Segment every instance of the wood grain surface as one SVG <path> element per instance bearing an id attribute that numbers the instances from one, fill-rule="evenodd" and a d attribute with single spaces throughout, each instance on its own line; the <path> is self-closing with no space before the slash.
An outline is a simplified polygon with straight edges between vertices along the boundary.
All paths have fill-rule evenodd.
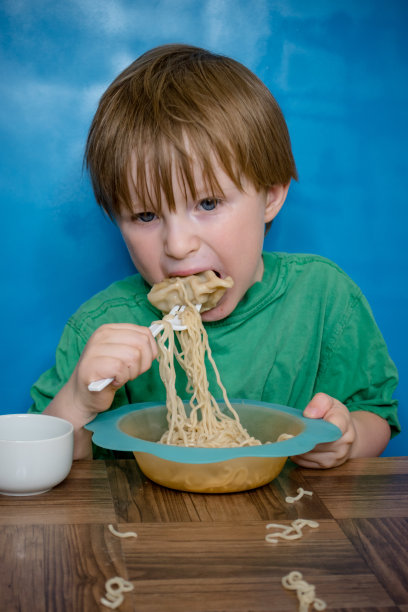
<path id="1" fill-rule="evenodd" d="M 152 612 L 240 612 L 298 611 L 299 606 L 296 594 L 283 588 L 280 579 L 294 569 L 300 571 L 306 581 L 316 586 L 316 596 L 326 601 L 328 610 L 348 612 L 408 612 L 408 458 L 353 459 L 343 466 L 329 470 L 304 470 L 288 462 L 280 476 L 268 485 L 245 493 L 206 495 L 175 491 L 156 485 L 144 477 L 134 460 L 76 462 L 66 480 L 47 494 L 29 497 L 9 497 L 0 495 L 0 612 L 82 611 L 109 610 L 99 602 L 105 591 L 105 581 L 114 576 L 121 576 L 133 582 L 134 590 L 126 594 L 119 611 Z M 272 521 L 289 525 L 296 517 L 319 521 L 318 529 L 305 528 L 301 539 L 270 544 L 265 541 L 266 525 Z M 295 495 L 299 486 L 314 492 L 291 505 L 284 500 L 287 495 Z M 109 523 L 121 531 L 135 531 L 139 537 L 124 539 L 114 536 L 108 529 Z"/>

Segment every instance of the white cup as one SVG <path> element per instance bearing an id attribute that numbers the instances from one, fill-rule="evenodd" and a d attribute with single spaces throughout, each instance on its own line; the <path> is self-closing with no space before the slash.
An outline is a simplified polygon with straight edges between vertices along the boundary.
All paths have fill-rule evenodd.
<path id="1" fill-rule="evenodd" d="M 25 496 L 39 494 L 47 491 L 64 480 L 70 471 L 73 459 L 73 444 L 74 438 L 73 425 L 64 419 L 42 414 L 10 414 L 0 416 L 0 493 L 6 495 Z"/>

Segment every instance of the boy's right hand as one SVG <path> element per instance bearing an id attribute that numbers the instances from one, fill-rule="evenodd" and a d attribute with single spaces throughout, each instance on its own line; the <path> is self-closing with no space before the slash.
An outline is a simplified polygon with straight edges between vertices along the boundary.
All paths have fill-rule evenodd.
<path id="1" fill-rule="evenodd" d="M 156 343 L 150 331 L 147 327 L 124 323 L 102 325 L 96 330 L 89 339 L 68 384 L 71 388 L 73 405 L 76 409 L 79 419 L 84 425 L 94 419 L 97 413 L 107 410 L 111 405 L 116 391 L 127 382 L 136 378 L 150 368 L 153 361 L 157 357 L 158 351 Z M 88 390 L 88 383 L 105 378 L 114 378 L 113 382 L 100 392 L 92 392 Z"/>

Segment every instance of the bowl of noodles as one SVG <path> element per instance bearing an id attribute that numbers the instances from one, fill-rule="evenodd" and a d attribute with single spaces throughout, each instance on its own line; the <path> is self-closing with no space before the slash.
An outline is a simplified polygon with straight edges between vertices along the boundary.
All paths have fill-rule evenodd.
<path id="1" fill-rule="evenodd" d="M 87 427 L 94 432 L 93 439 L 96 444 L 109 449 L 133 452 L 142 472 L 154 482 L 173 489 L 204 493 L 222 493 L 248 490 L 268 483 L 279 474 L 289 456 L 300 454 L 312 449 L 316 444 L 337 439 L 342 434 L 338 428 L 324 421 L 305 419 L 293 408 L 249 400 L 230 400 L 211 352 L 208 335 L 199 313 L 213 308 L 233 284 L 231 277 L 221 279 L 211 269 L 191 276 L 169 278 L 153 286 L 147 297 L 153 306 L 164 315 L 160 323 L 161 335 L 157 336 L 159 372 L 166 391 L 166 405 L 155 403 L 133 404 L 98 415 Z M 177 395 L 175 361 L 180 365 L 186 380 L 186 388 L 191 394 L 190 401 L 184 401 Z M 213 369 L 222 400 L 216 400 L 208 385 L 207 366 Z M 182 326 L 176 331 L 172 325 L 172 310 L 177 307 Z"/>
<path id="2" fill-rule="evenodd" d="M 252 400 L 231 400 L 231 406 L 238 416 L 242 426 L 258 443 L 249 445 L 222 447 L 181 446 L 160 441 L 168 431 L 169 425 L 166 405 L 152 402 L 132 404 L 99 415 L 85 427 L 93 432 L 93 441 L 101 447 L 115 450 L 132 452 L 142 472 L 151 480 L 160 485 L 179 490 L 200 493 L 228 493 L 248 490 L 265 485 L 278 476 L 289 457 L 309 451 L 317 444 L 337 440 L 342 434 L 336 426 L 319 419 L 309 419 L 302 416 L 299 410 L 289 407 Z M 229 408 L 221 402 L 217 402 L 223 415 L 228 416 Z M 184 402 L 187 417 L 190 413 L 189 402 Z"/>

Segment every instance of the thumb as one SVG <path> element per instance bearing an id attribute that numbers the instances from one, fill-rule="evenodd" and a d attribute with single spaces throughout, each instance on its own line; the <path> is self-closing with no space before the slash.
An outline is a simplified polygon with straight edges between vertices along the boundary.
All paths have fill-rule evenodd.
<path id="1" fill-rule="evenodd" d="M 324 393 L 317 393 L 310 401 L 303 411 L 303 416 L 310 418 L 323 418 L 331 408 L 333 403 L 333 399 L 328 395 Z"/>

